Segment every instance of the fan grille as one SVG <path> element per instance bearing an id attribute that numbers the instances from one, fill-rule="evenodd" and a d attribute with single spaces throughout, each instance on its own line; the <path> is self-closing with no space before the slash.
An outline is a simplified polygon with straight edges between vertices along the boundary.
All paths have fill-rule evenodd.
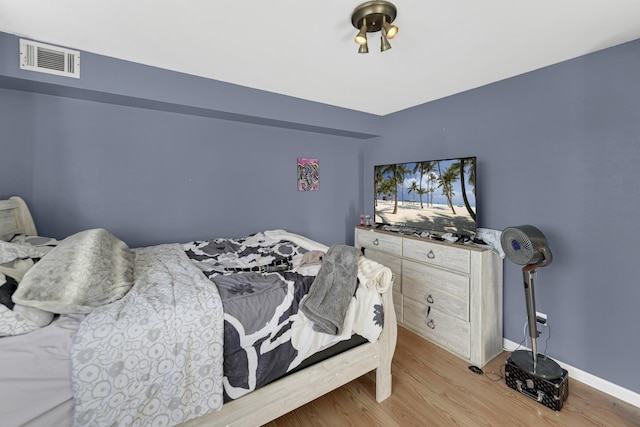
<path id="1" fill-rule="evenodd" d="M 531 226 L 520 226 L 518 227 L 511 227 L 504 230 L 501 239 L 501 243 L 506 256 L 513 262 L 520 265 L 532 264 L 539 262 L 542 256 L 536 249 L 534 242 L 539 231 Z"/>

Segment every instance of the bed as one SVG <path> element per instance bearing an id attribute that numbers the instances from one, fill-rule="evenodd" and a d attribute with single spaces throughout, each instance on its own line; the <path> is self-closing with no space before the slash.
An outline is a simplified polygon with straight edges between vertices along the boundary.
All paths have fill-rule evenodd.
<path id="1" fill-rule="evenodd" d="M 349 299 L 346 320 L 332 333 L 326 333 L 334 324 L 324 325 L 312 308 L 314 299 L 329 298 L 310 285 L 323 279 L 335 280 L 339 268 L 351 267 L 338 265 L 350 248 L 339 245 L 328 247 L 283 230 L 270 230 L 240 239 L 218 239 L 135 249 L 135 266 L 111 260 L 108 265 L 118 265 L 119 272 L 112 288 L 118 291 L 92 307 L 76 306 L 67 313 L 56 315 L 50 324 L 0 339 L 0 358 L 5 349 L 15 347 L 33 357 L 44 358 L 48 371 L 29 372 L 30 379 L 7 373 L 20 371 L 5 364 L 31 364 L 29 357 L 22 362 L 0 360 L 0 384 L 11 384 L 22 393 L 30 393 L 28 405 L 23 404 L 20 393 L 11 394 L 0 406 L 4 410 L 29 411 L 29 415 L 15 414 L 19 423 L 31 425 L 72 425 L 75 410 L 75 425 L 98 423 L 91 416 L 109 402 L 118 400 L 107 392 L 126 380 L 127 360 L 140 360 L 130 357 L 122 363 L 113 363 L 113 348 L 133 351 L 136 345 L 157 353 L 172 351 L 176 358 L 190 358 L 184 365 L 192 377 L 182 379 L 182 374 L 162 377 L 162 370 L 169 370 L 169 365 L 159 364 L 146 374 L 136 368 L 131 375 L 154 379 L 156 374 L 166 382 L 177 385 L 168 391 L 181 398 L 167 403 L 173 412 L 168 416 L 138 420 L 139 424 L 200 426 L 211 425 L 262 425 L 367 373 L 376 371 L 376 401 L 381 402 L 391 395 L 391 362 L 396 342 L 396 321 L 392 303 L 391 274 L 386 267 L 357 256 L 358 287 Z M 47 263 L 56 265 L 66 258 L 56 258 L 76 235 L 61 242 L 24 236 L 37 236 L 37 230 L 26 204 L 19 196 L 0 201 L 0 237 L 10 241 L 21 235 L 23 247 L 32 244 L 41 255 L 31 254 L 41 271 Z M 284 329 L 267 339 L 249 330 L 248 322 L 238 320 L 226 310 L 235 303 L 236 290 L 256 285 L 275 301 L 253 305 L 258 313 L 266 306 L 273 306 Z M 188 295 L 178 309 L 157 308 L 158 295 L 143 301 L 139 295 L 144 287 L 137 282 L 147 264 L 154 263 L 157 257 L 164 261 L 159 278 L 156 264 L 152 267 L 154 284 L 174 279 L 197 287 L 197 293 Z M 128 327 L 129 341 L 116 334 L 106 338 L 107 329 L 130 318 L 132 324 L 148 322 L 157 312 L 172 316 L 177 330 L 144 335 L 154 340 L 147 345 L 137 337 L 141 329 Z M 234 380 L 225 363 L 233 359 L 226 344 L 221 346 L 221 334 L 229 342 L 229 335 L 238 343 L 249 342 L 251 347 L 270 350 L 240 351 L 241 359 L 253 367 L 249 374 L 241 374 Z M 248 284 L 241 281 L 256 278 L 299 293 L 302 286 L 308 294 L 293 313 L 286 310 L 298 303 L 278 299 L 281 293 L 269 283 Z M 270 343 L 283 340 L 297 343 L 283 363 L 271 357 Z M 119 241 L 107 232 L 90 230 L 78 234 L 80 239 L 105 239 L 113 243 L 109 252 L 117 252 Z M 14 292 L 21 308 L 26 288 L 38 278 L 30 269 Z M 103 369 L 104 377 L 93 377 L 99 346 L 109 369 Z M 181 338 L 202 350 L 184 353 Z M 175 283 L 168 293 L 175 300 L 180 300 L 180 287 Z M 153 411 L 158 402 L 136 401 L 134 405 L 145 405 Z M 240 258 L 228 247 L 241 246 L 245 251 Z M 142 388 L 137 393 L 144 396 L 160 390 Z M 209 393 L 219 378 L 223 390 Z M 169 349 L 153 346 L 156 342 L 173 343 Z M 368 319 L 371 308 L 375 308 L 378 319 Z M 123 287 L 132 273 L 136 283 Z M 69 351 L 53 350 L 53 341 Z M 89 394 L 103 399 L 95 401 L 81 397 Z M 259 315 L 251 324 L 265 323 Z M 138 384 L 132 381 L 127 386 L 135 391 Z M 25 349 L 39 345 L 41 349 L 33 352 Z M 224 299 L 224 305 L 215 299 L 216 293 Z M 256 269 L 256 261 L 269 260 Z M 312 334 L 310 327 L 326 332 Z M 71 299 L 62 301 L 63 306 L 69 305 Z M 58 310 L 44 304 L 43 309 Z M 357 298 L 362 306 L 353 306 Z M 194 334 L 197 329 L 208 332 Z M 179 317 L 174 310 L 183 310 Z M 345 350 L 336 354 L 336 348 Z"/>

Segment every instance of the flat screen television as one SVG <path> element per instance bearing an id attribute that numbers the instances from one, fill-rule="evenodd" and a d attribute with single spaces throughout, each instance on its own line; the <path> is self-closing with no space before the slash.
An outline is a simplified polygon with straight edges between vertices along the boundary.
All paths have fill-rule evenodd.
<path id="1" fill-rule="evenodd" d="M 421 234 L 426 233 L 430 236 L 438 237 L 446 233 L 459 237 L 474 236 L 477 228 L 476 211 L 476 157 L 459 158 L 400 163 L 374 166 L 374 190 L 375 194 L 374 207 L 375 227 L 395 231 Z"/>

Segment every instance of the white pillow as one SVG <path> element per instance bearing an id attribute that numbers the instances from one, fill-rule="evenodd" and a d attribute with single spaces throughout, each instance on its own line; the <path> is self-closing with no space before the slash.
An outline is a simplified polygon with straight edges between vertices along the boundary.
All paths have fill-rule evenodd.
<path id="1" fill-rule="evenodd" d="M 35 247 L 28 245 L 23 245 L 0 240 L 0 264 L 8 263 L 16 259 L 29 258 L 42 258 L 45 254 L 45 252 Z"/>

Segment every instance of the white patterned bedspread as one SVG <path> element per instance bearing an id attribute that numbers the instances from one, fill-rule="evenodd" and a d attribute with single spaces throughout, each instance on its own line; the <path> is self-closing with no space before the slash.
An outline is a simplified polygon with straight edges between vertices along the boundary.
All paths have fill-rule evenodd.
<path id="1" fill-rule="evenodd" d="M 81 426 L 175 425 L 220 408 L 223 402 L 223 314 L 222 303 L 217 289 L 188 258 L 179 244 L 134 249 L 136 274 L 135 285 L 123 298 L 111 304 L 97 308 L 82 322 L 72 349 L 72 376 L 74 397 L 76 402 L 74 425 Z"/>

